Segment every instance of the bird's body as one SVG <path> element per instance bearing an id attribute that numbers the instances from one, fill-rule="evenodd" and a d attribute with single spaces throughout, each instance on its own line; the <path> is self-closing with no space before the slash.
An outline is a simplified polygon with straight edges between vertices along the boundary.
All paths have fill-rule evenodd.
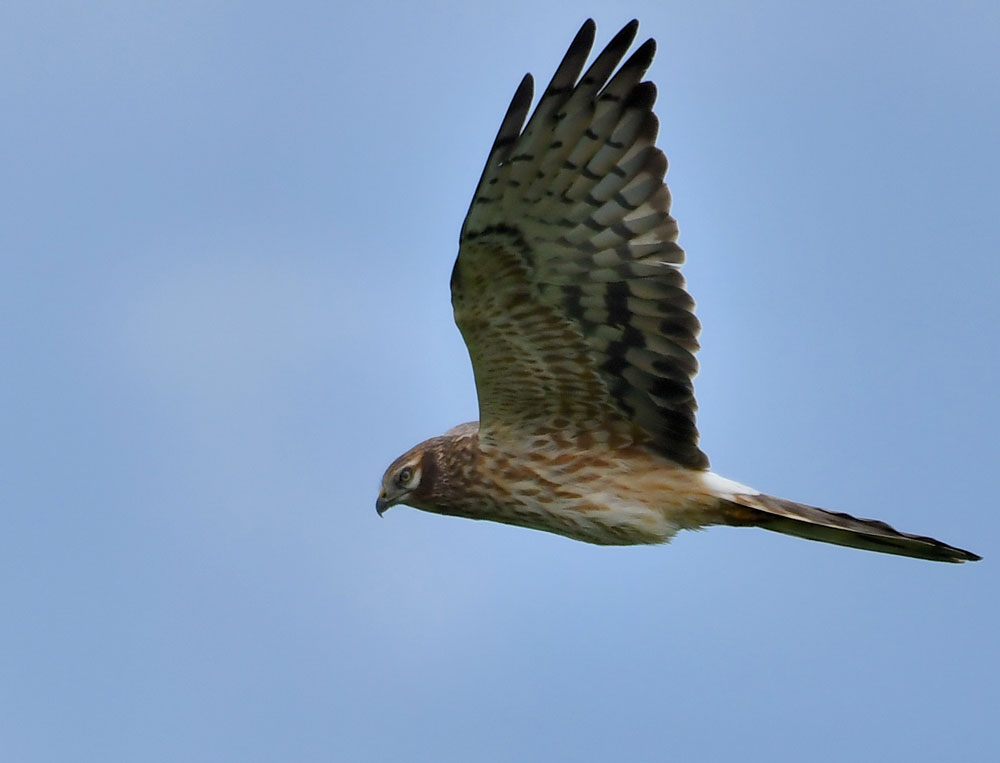
<path id="1" fill-rule="evenodd" d="M 684 469 L 640 446 L 595 450 L 585 437 L 582 443 L 557 433 L 539 435 L 526 456 L 521 451 L 513 452 L 480 440 L 476 421 L 421 445 L 421 452 L 432 453 L 436 463 L 429 471 L 425 465 L 422 475 L 438 481 L 433 501 L 423 504 L 418 497 L 410 502 L 414 507 L 437 513 L 492 521 L 552 532 L 577 540 L 604 545 L 652 544 L 666 542 L 679 530 L 724 523 L 719 499 L 712 490 L 724 481 L 712 473 Z M 398 463 L 403 466 L 416 454 L 406 454 Z"/>
<path id="2" fill-rule="evenodd" d="M 496 521 L 555 533 L 577 540 L 606 545 L 662 543 L 681 530 L 722 524 L 759 527 L 826 542 L 941 561 L 973 561 L 978 556 L 930 538 L 901 533 L 879 521 L 856 518 L 769 496 L 711 473 L 698 443 L 693 387 L 699 326 L 679 268 L 684 259 L 663 178 L 668 163 L 654 143 L 659 125 L 652 111 L 657 89 L 643 79 L 656 47 L 650 39 L 617 69 L 637 30 L 636 21 L 622 29 L 580 77 L 594 38 L 594 23 L 588 20 L 577 35 L 526 126 L 532 87 L 530 75 L 522 81 L 503 121 L 465 221 L 450 284 L 456 320 L 469 349 L 479 398 L 480 421 L 462 425 L 410 449 L 386 470 L 377 506 L 379 513 L 399 502 L 439 514 Z"/>

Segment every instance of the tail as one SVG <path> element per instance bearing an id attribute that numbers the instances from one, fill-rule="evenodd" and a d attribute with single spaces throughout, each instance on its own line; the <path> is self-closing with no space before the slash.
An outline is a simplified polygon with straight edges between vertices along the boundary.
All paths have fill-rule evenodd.
<path id="1" fill-rule="evenodd" d="M 886 523 L 876 520 L 857 518 L 844 513 L 828 511 L 764 494 L 747 494 L 731 493 L 722 498 L 723 513 L 728 524 L 744 526 L 757 526 L 773 531 L 812 540 L 884 553 L 894 554 L 934 561 L 957 563 L 981 560 L 980 556 L 968 551 L 954 547 L 933 538 L 899 532 Z"/>

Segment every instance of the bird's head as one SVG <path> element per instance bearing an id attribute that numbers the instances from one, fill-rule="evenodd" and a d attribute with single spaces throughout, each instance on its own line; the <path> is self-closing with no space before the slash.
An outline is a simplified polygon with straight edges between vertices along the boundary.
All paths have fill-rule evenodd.
<path id="1" fill-rule="evenodd" d="M 425 447 L 425 443 L 421 443 L 408 451 L 394 461 L 385 472 L 382 478 L 376 505 L 377 513 L 381 515 L 392 506 L 399 504 L 406 504 L 419 507 L 419 496 L 427 490 L 421 491 L 421 486 L 428 487 L 429 462 L 434 458 Z"/>
<path id="2" fill-rule="evenodd" d="M 467 422 L 449 430 L 443 435 L 426 440 L 415 446 L 395 460 L 384 473 L 376 505 L 377 513 L 381 515 L 392 506 L 402 504 L 433 513 L 471 516 L 463 506 L 466 494 L 455 487 L 456 480 L 474 463 L 478 453 L 478 422 Z"/>

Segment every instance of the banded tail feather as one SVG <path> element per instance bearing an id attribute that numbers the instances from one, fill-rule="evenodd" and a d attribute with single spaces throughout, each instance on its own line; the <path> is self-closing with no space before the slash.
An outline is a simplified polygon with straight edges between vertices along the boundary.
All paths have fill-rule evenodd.
<path id="1" fill-rule="evenodd" d="M 753 526 L 806 539 L 855 548 L 934 561 L 956 563 L 981 560 L 979 555 L 947 544 L 934 538 L 901 532 L 882 521 L 855 517 L 844 513 L 830 511 L 764 494 L 731 494 L 723 498 L 723 513 L 730 525 Z"/>

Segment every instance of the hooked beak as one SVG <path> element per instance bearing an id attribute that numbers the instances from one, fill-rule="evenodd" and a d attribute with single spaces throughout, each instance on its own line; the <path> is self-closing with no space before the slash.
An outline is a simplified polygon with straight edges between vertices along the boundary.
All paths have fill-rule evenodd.
<path id="1" fill-rule="evenodd" d="M 402 495 L 390 496 L 386 490 L 382 487 L 376 502 L 376 510 L 379 516 L 381 516 L 391 507 L 399 503 L 405 494 Z"/>

